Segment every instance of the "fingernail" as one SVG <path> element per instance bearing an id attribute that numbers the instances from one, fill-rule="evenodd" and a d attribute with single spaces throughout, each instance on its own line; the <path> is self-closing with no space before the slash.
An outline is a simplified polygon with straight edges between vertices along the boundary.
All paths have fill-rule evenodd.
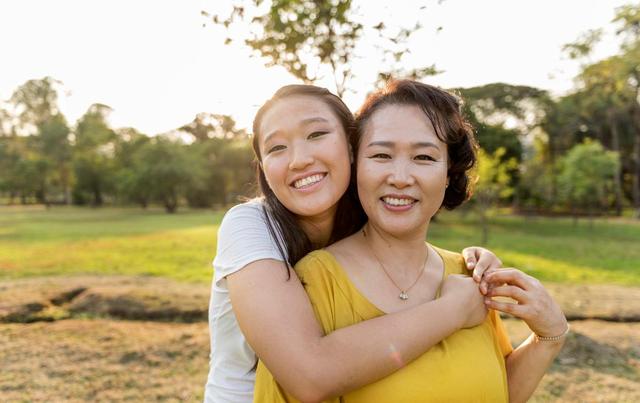
<path id="1" fill-rule="evenodd" d="M 475 263 L 473 262 L 468 262 L 467 265 L 468 268 L 473 268 L 475 265 Z"/>

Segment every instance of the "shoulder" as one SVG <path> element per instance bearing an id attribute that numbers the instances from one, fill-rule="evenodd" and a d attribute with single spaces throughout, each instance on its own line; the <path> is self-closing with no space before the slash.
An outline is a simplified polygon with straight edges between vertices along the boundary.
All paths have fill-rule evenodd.
<path id="1" fill-rule="evenodd" d="M 216 279 L 220 279 L 238 270 L 255 261 L 265 259 L 285 260 L 286 249 L 277 246 L 281 241 L 275 238 L 280 235 L 270 230 L 262 204 L 258 201 L 252 201 L 232 207 L 225 215 L 218 230 L 216 254 L 213 264 L 215 269 Z"/>
<path id="2" fill-rule="evenodd" d="M 322 249 L 311 252 L 308 254 L 296 264 L 294 268 L 299 278 L 304 282 L 313 281 L 317 279 L 326 279 L 330 278 L 335 279 L 340 269 L 340 267 L 334 256 L 327 250 Z"/>
<path id="3" fill-rule="evenodd" d="M 236 205 L 227 211 L 223 217 L 222 224 L 228 223 L 229 221 L 250 220 L 265 221 L 265 211 L 261 199 L 254 199 L 244 203 Z"/>
<path id="4" fill-rule="evenodd" d="M 442 259 L 445 267 L 448 273 L 453 274 L 468 274 L 462 254 L 448 250 L 437 247 L 435 245 L 431 245 L 433 248 L 439 255 Z"/>
<path id="5" fill-rule="evenodd" d="M 220 224 L 218 231 L 218 240 L 232 240 L 238 237 L 262 237 L 269 238 L 267 235 L 269 232 L 265 209 L 260 199 L 256 199 L 235 206 L 228 210 L 225 214 Z"/>

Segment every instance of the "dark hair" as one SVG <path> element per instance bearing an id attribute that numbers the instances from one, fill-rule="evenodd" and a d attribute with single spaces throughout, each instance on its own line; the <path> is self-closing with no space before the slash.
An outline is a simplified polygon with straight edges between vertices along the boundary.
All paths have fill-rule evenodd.
<path id="1" fill-rule="evenodd" d="M 385 88 L 377 91 L 369 95 L 356 115 L 356 119 L 358 134 L 354 152 L 358 154 L 358 147 L 367 123 L 373 114 L 385 105 L 414 105 L 420 107 L 432 124 L 439 139 L 447 144 L 449 165 L 448 169 L 449 185 L 446 189 L 442 205 L 449 210 L 458 206 L 470 197 L 470 183 L 469 172 L 476 162 L 477 143 L 470 124 L 462 115 L 462 100 L 448 92 L 433 86 L 410 80 L 396 80 L 388 83 Z"/>
<path id="2" fill-rule="evenodd" d="M 295 215 L 280 202 L 268 184 L 266 177 L 260 163 L 262 159 L 259 147 L 260 127 L 264 114 L 278 101 L 288 97 L 297 96 L 307 96 L 317 98 L 328 105 L 342 124 L 350 146 L 355 149 L 357 132 L 354 118 L 351 112 L 341 99 L 326 89 L 310 85 L 290 85 L 280 88 L 258 111 L 253 122 L 253 137 L 252 144 L 256 159 L 256 173 L 259 189 L 264 199 L 263 204 L 268 227 L 284 260 L 288 263 L 289 268 L 293 267 L 300 259 L 310 252 L 315 249 L 310 240 L 299 224 Z M 354 233 L 360 229 L 367 219 L 358 198 L 355 180 L 355 166 L 351 163 L 351 173 L 349 185 L 346 192 L 338 201 L 337 210 L 329 243 L 333 243 Z M 284 246 L 280 243 L 280 238 L 277 234 L 281 236 Z"/>

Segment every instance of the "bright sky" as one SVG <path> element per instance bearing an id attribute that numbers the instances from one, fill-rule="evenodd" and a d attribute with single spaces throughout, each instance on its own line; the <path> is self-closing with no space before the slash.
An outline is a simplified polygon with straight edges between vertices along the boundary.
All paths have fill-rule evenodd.
<path id="1" fill-rule="evenodd" d="M 103 103 L 112 107 L 111 123 L 115 127 L 131 126 L 147 134 L 166 132 L 191 121 L 197 112 L 233 114 L 241 127 L 248 127 L 256 110 L 279 86 L 295 82 L 294 78 L 278 67 L 267 69 L 259 59 L 248 57 L 249 51 L 241 46 L 223 46 L 224 34 L 220 27 L 204 26 L 200 10 L 215 10 L 222 5 L 221 0 L 55 0 L 21 0 L 17 1 L 0 1 L 0 36 L 2 40 L 0 68 L 0 99 L 6 100 L 17 87 L 29 79 L 51 76 L 64 83 L 60 106 L 70 123 L 74 123 L 92 103 Z M 561 53 L 561 45 L 574 41 L 585 30 L 604 27 L 606 34 L 593 59 L 613 54 L 619 45 L 610 23 L 616 7 L 630 2 L 614 0 L 484 0 L 398 1 L 392 6 L 382 6 L 386 2 L 355 0 L 362 8 L 362 14 L 373 22 L 413 21 L 417 4 L 426 4 L 424 28 L 412 46 L 412 61 L 424 65 L 434 64 L 445 73 L 431 78 L 427 82 L 446 87 L 467 87 L 498 81 L 539 87 L 560 94 L 570 89 L 579 65 Z M 358 90 L 345 96 L 347 104 L 355 111 L 371 87 L 376 64 L 365 57 L 354 64 L 359 78 L 354 83 Z M 318 83 L 331 89 L 331 80 Z M 444 28 L 436 33 L 438 25 Z"/>

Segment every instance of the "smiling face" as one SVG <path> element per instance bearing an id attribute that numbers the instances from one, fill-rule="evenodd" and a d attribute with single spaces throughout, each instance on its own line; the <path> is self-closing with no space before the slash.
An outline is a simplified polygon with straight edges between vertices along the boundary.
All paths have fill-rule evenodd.
<path id="1" fill-rule="evenodd" d="M 337 203 L 348 187 L 350 176 L 350 154 L 345 130 L 337 116 L 325 102 L 315 97 L 294 95 L 278 100 L 264 113 L 260 126 L 259 148 L 262 166 L 267 182 L 275 195 L 285 207 L 295 214 L 302 217 L 311 217 L 335 213 Z"/>
<path id="2" fill-rule="evenodd" d="M 429 221 L 442 205 L 447 181 L 448 160 L 447 145 L 438 138 L 430 121 L 422 110 L 416 105 L 392 104 L 382 107 L 374 112 L 365 124 L 358 152 L 357 167 L 357 177 L 358 193 L 363 207 L 369 219 L 369 223 L 384 232 L 396 237 L 424 234 L 427 230 Z"/>

